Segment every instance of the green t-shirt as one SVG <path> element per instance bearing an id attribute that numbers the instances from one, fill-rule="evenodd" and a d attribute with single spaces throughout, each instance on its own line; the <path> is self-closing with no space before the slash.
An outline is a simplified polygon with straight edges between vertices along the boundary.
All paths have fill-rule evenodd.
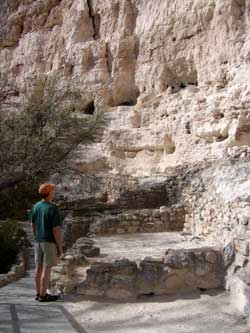
<path id="1" fill-rule="evenodd" d="M 56 243 L 53 233 L 53 228 L 57 226 L 61 226 L 61 220 L 58 207 L 54 204 L 50 203 L 46 201 L 38 201 L 33 207 L 30 213 L 30 220 L 35 226 L 35 242 L 52 242 Z"/>

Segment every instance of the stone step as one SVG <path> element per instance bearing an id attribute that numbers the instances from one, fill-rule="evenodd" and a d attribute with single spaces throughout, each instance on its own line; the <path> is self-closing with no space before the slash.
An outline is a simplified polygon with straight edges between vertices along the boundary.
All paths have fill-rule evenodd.
<path id="1" fill-rule="evenodd" d="M 145 295 L 163 295 L 198 289 L 211 289 L 220 288 L 224 286 L 225 273 L 223 252 L 220 244 L 208 242 L 198 237 L 184 236 L 179 232 L 160 232 L 162 233 L 117 235 L 93 238 L 95 246 L 100 247 L 100 256 L 87 259 L 90 268 L 81 271 L 82 268 L 77 261 L 72 261 L 69 268 L 66 273 L 60 269 L 57 272 L 57 279 L 53 282 L 63 290 L 72 290 L 76 288 L 78 293 L 87 296 L 93 296 L 113 298 L 130 298 L 139 297 Z M 68 267 L 66 258 L 60 262 L 62 266 Z M 68 277 L 68 283 L 65 279 L 65 273 Z M 74 280 L 77 275 L 77 281 Z"/>
<path id="2" fill-rule="evenodd" d="M 70 225 L 70 228 L 67 228 L 67 233 L 65 239 L 70 239 L 71 243 L 69 246 L 73 244 L 77 238 L 87 236 L 92 237 L 119 234 L 148 233 L 172 231 L 182 231 L 185 223 L 185 211 L 183 206 L 179 205 L 173 205 L 169 207 L 163 206 L 156 209 L 141 209 L 135 210 L 133 209 L 120 211 L 113 213 L 109 211 L 98 214 L 96 213 L 91 215 L 85 216 L 84 215 L 71 217 L 66 218 L 66 225 Z"/>
<path id="3" fill-rule="evenodd" d="M 77 286 L 77 293 L 86 296 L 104 297 L 116 299 L 122 299 L 146 296 L 174 294 L 198 289 L 203 290 L 220 288 L 224 287 L 225 271 L 223 263 L 222 251 L 213 247 L 203 247 L 205 248 L 185 249 L 169 249 L 162 258 L 146 257 L 138 262 L 126 259 L 109 260 L 105 259 L 93 263 L 87 271 L 87 278 Z"/>

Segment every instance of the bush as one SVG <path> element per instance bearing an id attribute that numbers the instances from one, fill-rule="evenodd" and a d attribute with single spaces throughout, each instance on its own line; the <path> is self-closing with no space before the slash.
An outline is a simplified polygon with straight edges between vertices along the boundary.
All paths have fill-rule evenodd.
<path id="1" fill-rule="evenodd" d="M 7 189 L 4 191 L 0 191 L 0 221 L 5 219 L 20 220 L 22 221 L 27 220 L 28 216 L 27 215 L 27 209 L 30 209 L 34 202 L 41 200 L 41 198 L 38 194 L 38 184 L 31 182 L 27 183 L 21 182 L 23 183 L 18 184 L 13 188 Z"/>
<path id="2" fill-rule="evenodd" d="M 2 81 L 0 76 L 0 143 L 1 147 L 0 162 L 0 191 L 13 187 L 21 183 L 38 182 L 42 179 L 48 179 L 49 176 L 57 172 L 63 172 L 69 169 L 68 159 L 70 159 L 71 153 L 75 152 L 79 145 L 96 139 L 105 122 L 103 114 L 99 112 L 90 115 L 81 112 L 85 101 L 80 91 L 71 89 L 67 83 L 63 86 L 59 86 L 60 79 L 56 76 L 38 78 L 31 86 L 30 91 L 23 96 L 19 103 L 12 103 L 12 99 L 19 93 L 9 84 Z"/>
<path id="3" fill-rule="evenodd" d="M 21 95 L 18 89 L 0 73 L 0 144 L 1 148 L 0 161 L 0 219 L 24 219 L 25 210 L 36 200 L 38 184 L 48 180 L 55 173 L 65 173 L 71 170 L 72 166 L 69 162 L 72 158 L 73 154 L 81 144 L 97 140 L 106 121 L 103 113 L 97 111 L 93 102 L 87 104 L 87 112 L 83 112 L 87 102 L 84 93 L 71 86 L 69 82 L 65 81 L 58 75 L 44 76 L 31 80 L 29 89 Z"/>
<path id="4" fill-rule="evenodd" d="M 16 263 L 18 253 L 24 251 L 26 248 L 31 246 L 31 245 L 24 230 L 19 227 L 17 222 L 13 220 L 0 221 L 0 274 L 6 273 L 10 270 L 12 265 Z"/>

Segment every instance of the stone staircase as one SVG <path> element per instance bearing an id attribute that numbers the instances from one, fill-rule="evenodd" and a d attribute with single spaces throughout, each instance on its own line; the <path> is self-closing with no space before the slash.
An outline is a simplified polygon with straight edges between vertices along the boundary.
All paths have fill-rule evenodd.
<path id="1" fill-rule="evenodd" d="M 84 263 L 79 263 L 74 256 L 66 256 L 62 266 L 57 269 L 54 284 L 64 292 L 74 291 L 85 296 L 116 298 L 120 299 L 148 295 L 159 295 L 174 294 L 180 291 L 223 288 L 225 281 L 225 261 L 223 247 L 219 244 L 202 241 L 196 243 L 190 233 L 189 225 L 186 220 L 187 211 L 184 205 L 179 203 L 176 179 L 170 179 L 166 187 L 166 179 L 155 184 L 147 182 L 127 190 L 122 191 L 113 202 L 98 202 L 94 200 L 82 200 L 67 206 L 67 215 L 65 219 L 65 239 L 66 247 L 70 248 L 79 237 L 91 237 L 100 249 L 100 255 L 90 259 L 87 254 Z M 161 252 L 157 251 L 160 245 Z"/>
<path id="2" fill-rule="evenodd" d="M 64 293 L 75 291 L 79 294 L 86 296 L 104 297 L 118 299 L 134 298 L 135 297 L 172 294 L 180 292 L 223 288 L 225 280 L 225 261 L 223 249 L 220 244 L 206 241 L 190 235 L 183 236 L 181 231 L 148 233 L 130 233 L 99 236 L 91 239 L 100 250 L 100 256 L 91 257 L 85 254 L 81 263 L 74 255 L 66 255 L 58 267 L 54 269 L 53 286 Z"/>
<path id="3" fill-rule="evenodd" d="M 72 246 L 79 237 L 100 237 L 105 236 L 135 234 L 173 231 L 182 232 L 184 228 L 185 218 L 185 208 L 181 205 L 173 205 L 170 207 L 163 206 L 153 209 L 135 209 L 111 210 L 107 210 L 103 212 L 91 212 L 83 214 L 76 212 L 67 216 L 65 220 L 65 230 L 64 239 L 66 247 L 68 248 Z"/>

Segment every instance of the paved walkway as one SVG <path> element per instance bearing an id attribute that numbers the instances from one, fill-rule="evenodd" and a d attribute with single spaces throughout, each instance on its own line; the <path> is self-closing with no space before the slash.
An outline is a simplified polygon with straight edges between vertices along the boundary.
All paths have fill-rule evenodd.
<path id="1" fill-rule="evenodd" d="M 59 301 L 51 303 L 40 303 L 34 300 L 35 290 L 33 273 L 32 272 L 27 276 L 19 280 L 0 289 L 0 332 L 4 333 L 71 333 L 75 332 L 84 333 L 87 331 L 82 327 L 81 327 L 68 311 L 65 309 L 63 301 Z"/>
<path id="2" fill-rule="evenodd" d="M 35 298 L 34 267 L 34 249 L 30 248 L 29 269 L 27 276 L 0 289 L 0 333 L 46 333 L 73 333 L 77 332 L 82 333 L 87 331 L 79 325 L 69 312 L 65 309 L 63 300 L 51 303 L 39 303 Z M 31 242 L 33 239 L 30 226 L 27 222 L 20 223 L 20 225 L 26 232 Z"/>

